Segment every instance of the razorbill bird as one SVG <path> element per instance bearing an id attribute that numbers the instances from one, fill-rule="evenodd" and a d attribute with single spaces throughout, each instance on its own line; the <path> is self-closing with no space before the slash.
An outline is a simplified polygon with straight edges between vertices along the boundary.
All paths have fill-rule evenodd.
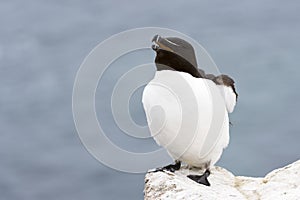
<path id="1" fill-rule="evenodd" d="M 180 169 L 181 161 L 192 167 L 205 168 L 204 175 L 188 175 L 189 178 L 201 184 L 209 186 L 210 184 L 207 179 L 210 174 L 210 167 L 214 165 L 219 159 L 224 149 L 229 143 L 229 123 L 228 114 L 234 110 L 238 96 L 235 88 L 233 79 L 226 75 L 217 75 L 207 74 L 202 70 L 198 68 L 194 49 L 191 44 L 181 38 L 171 37 L 164 38 L 156 34 L 152 41 L 152 48 L 156 53 L 155 63 L 157 70 L 153 79 L 148 83 L 143 92 L 142 101 L 151 135 L 159 146 L 163 146 L 176 163 L 157 169 L 158 171 L 168 170 L 173 172 Z"/>

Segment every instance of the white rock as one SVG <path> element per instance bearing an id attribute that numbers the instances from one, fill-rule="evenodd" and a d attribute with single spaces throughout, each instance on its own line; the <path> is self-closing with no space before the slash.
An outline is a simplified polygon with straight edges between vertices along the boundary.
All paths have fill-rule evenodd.
<path id="1" fill-rule="evenodd" d="M 187 167 L 183 167 L 178 171 L 174 173 L 168 172 L 147 172 L 145 179 L 145 186 L 144 193 L 145 200 L 167 200 L 186 199 L 191 200 L 195 199 L 199 200 L 203 199 L 242 200 L 246 199 L 251 200 L 300 200 L 300 160 L 285 167 L 272 171 L 263 178 L 256 178 L 239 176 L 235 176 L 230 172 L 220 167 L 213 167 L 211 170 L 211 174 L 208 179 L 212 186 L 209 187 L 199 184 L 186 177 L 189 174 L 202 174 L 204 171 L 193 169 L 188 169 Z"/>

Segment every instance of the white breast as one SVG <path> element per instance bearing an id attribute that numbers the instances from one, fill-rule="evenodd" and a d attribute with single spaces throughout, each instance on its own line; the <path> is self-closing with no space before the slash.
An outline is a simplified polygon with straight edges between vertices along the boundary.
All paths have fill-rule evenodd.
<path id="1" fill-rule="evenodd" d="M 191 165 L 196 166 L 201 166 L 209 161 L 213 165 L 219 159 L 224 148 L 228 145 L 229 139 L 229 124 L 228 115 L 224 99 L 221 95 L 219 88 L 212 81 L 205 79 L 195 78 L 188 74 L 183 72 L 169 71 L 157 71 L 154 79 L 145 87 L 142 100 L 151 134 L 157 143 L 165 148 L 174 159 L 178 159 Z"/>

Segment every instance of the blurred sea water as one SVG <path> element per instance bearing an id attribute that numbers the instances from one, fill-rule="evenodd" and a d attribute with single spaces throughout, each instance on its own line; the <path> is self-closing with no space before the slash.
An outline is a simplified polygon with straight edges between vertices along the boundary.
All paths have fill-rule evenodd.
<path id="1" fill-rule="evenodd" d="M 283 166 L 300 158 L 299 110 L 300 106 L 299 79 L 300 27 L 299 2 L 274 0 L 258 1 L 192 1 L 188 2 L 176 1 L 73 1 L 1 0 L 0 5 L 0 143 L 0 199 L 18 200 L 53 199 L 143 199 L 144 174 L 130 174 L 118 172 L 103 165 L 90 156 L 81 143 L 77 134 L 72 117 L 72 89 L 77 70 L 87 54 L 99 43 L 112 35 L 131 28 L 153 26 L 170 28 L 186 34 L 198 41 L 209 52 L 221 71 L 234 77 L 239 95 L 238 104 L 235 111 L 230 117 L 233 124 L 231 128 L 231 141 L 218 164 L 238 175 L 263 176 L 271 170 Z M 114 83 L 123 72 L 144 61 L 154 59 L 154 53 L 149 50 L 135 53 L 112 64 L 99 84 L 96 97 L 98 118 L 112 141 L 122 147 L 135 152 L 146 152 L 157 147 L 151 138 L 143 141 L 125 136 L 114 123 L 110 109 L 110 97 Z M 142 92 L 142 87 L 134 94 L 130 104 L 131 117 L 139 124 L 145 125 L 146 123 L 140 100 Z"/>

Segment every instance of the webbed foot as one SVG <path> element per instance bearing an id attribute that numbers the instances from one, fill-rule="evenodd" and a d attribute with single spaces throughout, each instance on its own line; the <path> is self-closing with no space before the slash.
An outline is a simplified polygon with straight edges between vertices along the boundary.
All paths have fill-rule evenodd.
<path id="1" fill-rule="evenodd" d="M 208 180 L 209 179 L 207 179 L 210 174 L 210 170 L 208 168 L 204 173 L 203 175 L 188 175 L 187 177 L 196 182 L 200 184 L 207 185 L 205 186 L 210 186 L 210 184 Z"/>
<path id="2" fill-rule="evenodd" d="M 175 171 L 180 169 L 181 165 L 181 161 L 176 160 L 175 163 L 176 164 L 171 164 L 164 167 L 158 168 L 151 172 L 165 171 L 166 169 L 166 171 L 175 172 Z"/>

